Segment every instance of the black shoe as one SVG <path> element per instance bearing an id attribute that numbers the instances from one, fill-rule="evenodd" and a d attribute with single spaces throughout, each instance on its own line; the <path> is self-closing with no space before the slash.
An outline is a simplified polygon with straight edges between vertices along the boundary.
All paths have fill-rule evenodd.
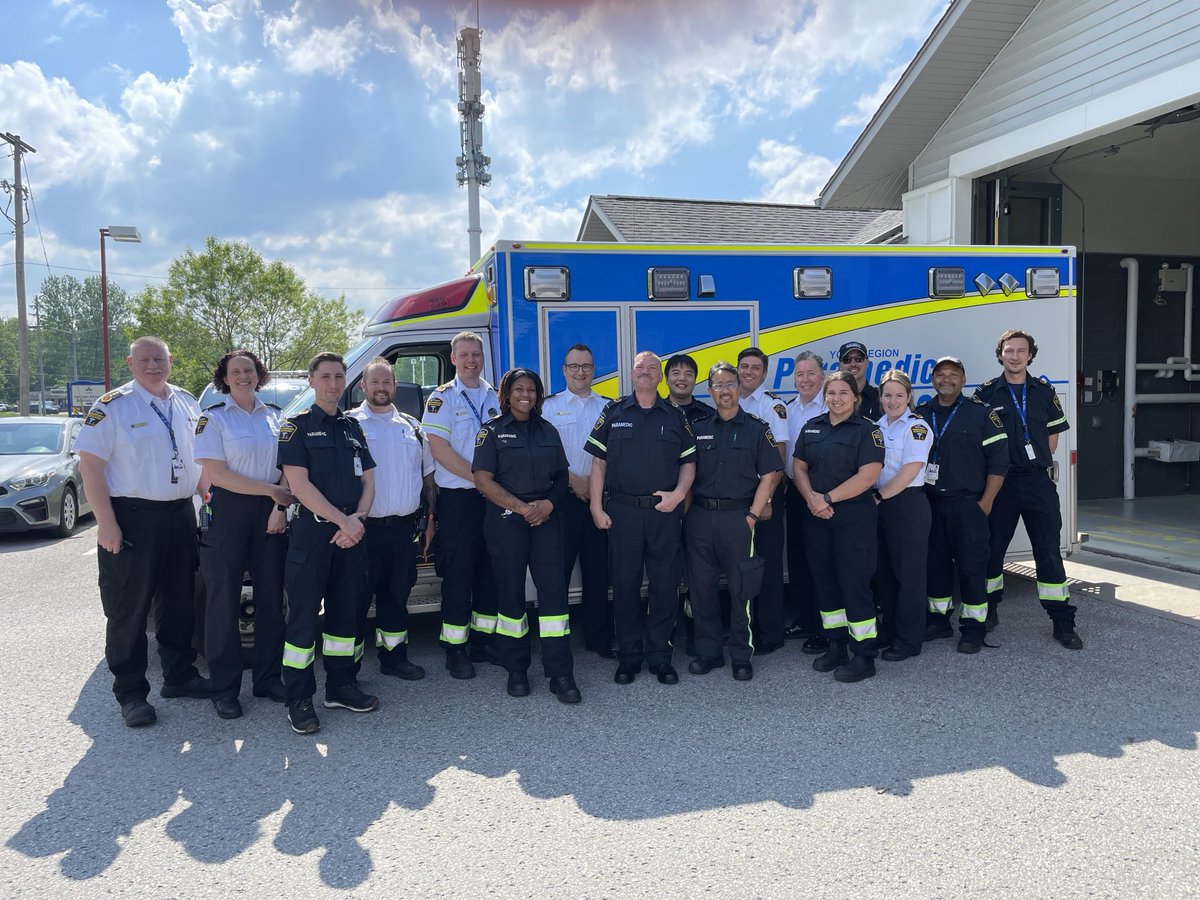
<path id="1" fill-rule="evenodd" d="M 754 649 L 754 654 L 761 656 L 768 655 L 784 647 L 785 645 L 785 640 L 765 644 L 760 647 L 756 646 Z"/>
<path id="2" fill-rule="evenodd" d="M 507 692 L 509 696 L 516 697 L 525 697 L 530 695 L 531 691 L 527 673 L 523 672 L 509 672 L 507 680 Z"/>
<path id="3" fill-rule="evenodd" d="M 670 685 L 677 684 L 679 680 L 677 672 L 669 662 L 656 665 L 650 666 L 649 671 L 657 676 L 659 683 L 666 685 Z"/>
<path id="4" fill-rule="evenodd" d="M 987 633 L 991 632 L 999 625 L 998 608 L 995 603 L 990 603 L 985 621 L 985 629 Z"/>
<path id="5" fill-rule="evenodd" d="M 267 688 L 253 688 L 253 697 L 268 698 L 275 703 L 286 704 L 287 700 L 286 691 L 281 682 L 275 682 Z"/>
<path id="6" fill-rule="evenodd" d="M 785 627 L 784 632 L 785 640 L 805 639 L 814 636 L 811 630 L 797 623 L 794 623 Z"/>
<path id="7" fill-rule="evenodd" d="M 163 684 L 160 690 L 161 696 L 165 698 L 183 698 L 206 699 L 210 697 L 211 691 L 209 681 L 197 675 L 184 682 L 173 684 Z"/>
<path id="8" fill-rule="evenodd" d="M 471 641 L 469 649 L 469 658 L 470 662 L 482 662 L 498 666 L 502 665 L 497 651 L 493 643 L 489 641 L 485 642 L 475 641 Z"/>
<path id="9" fill-rule="evenodd" d="M 831 641 L 828 650 L 813 661 L 813 670 L 820 672 L 831 672 L 848 661 L 848 652 L 845 644 Z"/>
<path id="10" fill-rule="evenodd" d="M 212 702 L 218 716 L 223 719 L 237 719 L 243 716 L 243 711 L 239 700 L 235 697 L 222 697 L 218 698 L 213 698 Z"/>
<path id="11" fill-rule="evenodd" d="M 380 670 L 381 674 L 409 681 L 422 680 L 425 676 L 425 670 L 420 666 L 405 659 L 401 660 L 390 662 L 386 665 L 381 663 Z"/>
<path id="12" fill-rule="evenodd" d="M 834 679 L 843 683 L 854 683 L 875 676 L 876 670 L 873 659 L 853 654 L 849 662 L 839 666 L 834 671 Z"/>
<path id="13" fill-rule="evenodd" d="M 894 638 L 891 636 L 880 636 L 876 641 L 875 647 L 879 651 L 883 651 L 893 646 L 894 642 Z"/>
<path id="14" fill-rule="evenodd" d="M 465 648 L 455 647 L 447 651 L 445 665 L 454 679 L 473 679 L 477 674 Z"/>
<path id="15" fill-rule="evenodd" d="M 723 667 L 726 660 L 722 657 L 698 657 L 691 660 L 688 666 L 688 671 L 693 674 L 700 675 L 706 674 L 714 669 Z"/>
<path id="16" fill-rule="evenodd" d="M 1053 637 L 1067 649 L 1076 650 L 1084 649 L 1082 640 L 1075 630 L 1073 623 L 1060 623 L 1056 622 L 1054 625 Z"/>
<path id="17" fill-rule="evenodd" d="M 556 676 L 549 679 L 549 690 L 556 695 L 559 701 L 566 704 L 572 704 L 581 702 L 581 694 L 572 676 Z"/>
<path id="18" fill-rule="evenodd" d="M 314 709 L 312 697 L 288 702 L 288 719 L 292 729 L 295 733 L 303 735 L 313 734 L 319 731 L 320 723 Z"/>
<path id="19" fill-rule="evenodd" d="M 965 654 L 973 654 L 978 653 L 982 648 L 983 644 L 982 637 L 962 635 L 957 646 L 957 652 Z"/>
<path id="20" fill-rule="evenodd" d="M 947 618 L 943 618 L 936 621 L 927 621 L 923 640 L 928 641 L 953 637 L 953 628 Z"/>
<path id="21" fill-rule="evenodd" d="M 750 681 L 753 677 L 753 671 L 752 664 L 748 661 L 744 662 L 733 662 L 732 667 L 732 675 L 735 680 L 742 681 Z"/>
<path id="22" fill-rule="evenodd" d="M 147 726 L 156 723 L 157 717 L 155 709 L 144 699 L 131 700 L 121 704 L 121 713 L 126 726 L 133 728 Z"/>
<path id="23" fill-rule="evenodd" d="M 364 693 L 356 682 L 352 682 L 332 689 L 327 685 L 326 697 L 323 704 L 326 709 L 340 708 L 359 713 L 368 713 L 377 710 L 380 704 L 377 697 Z"/>
<path id="24" fill-rule="evenodd" d="M 804 643 L 801 648 L 802 653 L 809 655 L 823 654 L 830 649 L 830 642 L 829 638 L 820 636 L 814 636 L 807 639 Z"/>
<path id="25" fill-rule="evenodd" d="M 920 651 L 916 651 L 904 649 L 893 646 L 881 652 L 882 659 L 891 662 L 901 661 L 913 657 L 918 656 Z"/>
<path id="26" fill-rule="evenodd" d="M 640 670 L 640 665 L 621 663 L 623 664 L 619 664 L 614 676 L 614 682 L 621 685 L 631 684 L 635 679 L 637 674 Z"/>

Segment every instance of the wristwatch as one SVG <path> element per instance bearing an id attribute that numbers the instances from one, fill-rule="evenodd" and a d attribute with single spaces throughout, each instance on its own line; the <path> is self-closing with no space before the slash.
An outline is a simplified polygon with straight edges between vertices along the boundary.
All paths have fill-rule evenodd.
<path id="1" fill-rule="evenodd" d="M 281 504 L 276 504 L 276 510 L 287 513 L 288 506 Z"/>
<path id="2" fill-rule="evenodd" d="M 756 514 L 749 510 L 747 512 L 747 516 L 757 522 L 761 521 L 760 516 Z"/>
<path id="3" fill-rule="evenodd" d="M 881 493 L 878 489 L 874 489 L 872 493 L 873 496 L 877 502 L 883 502 L 884 499 Z"/>
<path id="4" fill-rule="evenodd" d="M 822 493 L 822 498 L 828 505 L 832 506 L 834 502 L 831 498 L 829 492 Z"/>

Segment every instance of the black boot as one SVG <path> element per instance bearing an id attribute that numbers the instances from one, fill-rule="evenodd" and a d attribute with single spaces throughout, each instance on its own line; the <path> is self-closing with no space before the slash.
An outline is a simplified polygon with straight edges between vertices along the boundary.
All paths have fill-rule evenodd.
<path id="1" fill-rule="evenodd" d="M 834 677 L 837 681 L 845 683 L 854 683 L 876 675 L 876 670 L 873 659 L 857 655 L 853 655 L 848 663 L 838 666 L 834 672 Z"/>
<path id="2" fill-rule="evenodd" d="M 407 657 L 407 649 L 403 644 L 391 651 L 385 661 L 381 661 L 380 669 L 382 674 L 399 678 L 403 680 L 412 681 L 423 679 L 426 671 L 420 666 L 409 661 Z"/>
<path id="3" fill-rule="evenodd" d="M 1053 624 L 1053 634 L 1054 638 L 1067 649 L 1078 650 L 1083 649 L 1083 644 L 1082 640 L 1075 630 L 1074 622 L 1069 620 L 1056 620 Z"/>
<path id="4" fill-rule="evenodd" d="M 454 679 L 470 679 L 476 676 L 475 668 L 468 655 L 466 648 L 459 646 L 447 649 L 446 658 L 446 667 Z"/>
<path id="5" fill-rule="evenodd" d="M 952 637 L 954 633 L 948 614 L 942 614 L 929 612 L 927 616 L 927 623 L 923 640 L 927 641 Z"/>
<path id="6" fill-rule="evenodd" d="M 831 672 L 849 660 L 847 648 L 847 643 L 845 639 L 835 639 L 830 640 L 829 649 L 823 654 L 815 658 L 813 662 L 813 670 L 820 672 Z"/>

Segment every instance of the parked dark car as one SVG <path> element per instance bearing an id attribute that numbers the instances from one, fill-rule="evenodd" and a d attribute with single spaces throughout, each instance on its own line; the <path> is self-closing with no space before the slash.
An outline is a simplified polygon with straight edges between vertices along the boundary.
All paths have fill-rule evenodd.
<path id="1" fill-rule="evenodd" d="M 0 532 L 51 529 L 60 537 L 70 536 L 76 528 L 80 517 L 91 512 L 84 491 L 77 458 L 72 451 L 73 442 L 83 424 L 82 419 L 31 417 L 8 417 L 0 421 Z"/>

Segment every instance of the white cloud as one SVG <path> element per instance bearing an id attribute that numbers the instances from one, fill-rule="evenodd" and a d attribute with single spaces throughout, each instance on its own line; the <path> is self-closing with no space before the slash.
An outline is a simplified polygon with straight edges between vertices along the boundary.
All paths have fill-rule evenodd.
<path id="1" fill-rule="evenodd" d="M 837 121 L 836 127 L 840 128 L 865 126 L 887 98 L 907 67 L 906 63 L 895 67 L 888 73 L 872 93 L 860 96 L 855 103 L 855 111 L 847 114 Z"/>
<path id="2" fill-rule="evenodd" d="M 164 82 L 151 72 L 143 72 L 128 85 L 122 93 L 121 102 L 122 107 L 131 120 L 144 124 L 168 124 L 174 121 L 179 114 L 189 87 L 189 80 L 185 78 Z"/>
<path id="3" fill-rule="evenodd" d="M 84 0 L 52 0 L 52 8 L 64 10 L 62 20 L 63 25 L 68 25 L 77 20 L 92 20 L 104 18 L 104 13 L 99 10 L 91 3 Z"/>
<path id="4" fill-rule="evenodd" d="M 837 162 L 822 156 L 804 152 L 802 148 L 772 140 L 762 140 L 758 145 L 756 153 L 749 163 L 751 172 L 766 183 L 760 199 L 771 202 L 812 204 L 835 167 Z"/>
<path id="5" fill-rule="evenodd" d="M 290 14 L 266 15 L 263 26 L 263 37 L 265 45 L 276 50 L 289 71 L 302 75 L 324 74 L 340 77 L 349 71 L 358 57 L 367 49 L 366 31 L 358 17 L 353 18 L 343 25 L 331 27 L 309 26 L 308 18 L 300 9 L 301 4 L 297 2 L 292 6 Z"/>

